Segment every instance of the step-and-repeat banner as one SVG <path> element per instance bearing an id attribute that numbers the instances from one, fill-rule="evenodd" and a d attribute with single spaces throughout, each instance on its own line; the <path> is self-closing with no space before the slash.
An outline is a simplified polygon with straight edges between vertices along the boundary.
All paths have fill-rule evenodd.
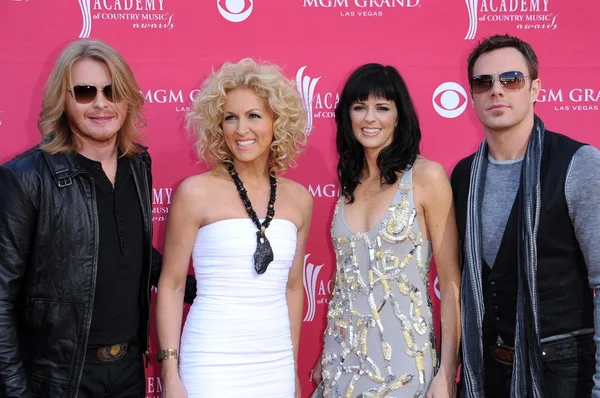
<path id="1" fill-rule="evenodd" d="M 58 55 L 68 42 L 81 38 L 100 38 L 115 47 L 129 62 L 141 86 L 145 101 L 147 145 L 153 158 L 153 215 L 156 247 L 162 250 L 165 225 L 173 192 L 185 177 L 207 170 L 193 151 L 193 140 L 184 129 L 184 117 L 201 82 L 224 62 L 249 57 L 279 64 L 287 76 L 296 80 L 309 112 L 312 129 L 297 168 L 290 170 L 286 176 L 303 184 L 315 198 L 313 220 L 304 263 L 305 310 L 300 349 L 299 370 L 305 398 L 313 389 L 308 375 L 320 352 L 335 259 L 329 235 L 333 206 L 339 194 L 336 171 L 334 111 L 343 82 L 354 68 L 371 61 L 397 66 L 407 82 L 418 111 L 423 133 L 422 154 L 443 164 L 449 173 L 458 160 L 474 151 L 483 136 L 469 98 L 465 59 L 479 39 L 497 33 L 516 34 L 532 44 L 539 57 L 542 88 L 536 110 L 549 128 L 598 146 L 600 117 L 600 23 L 600 2 L 593 0 L 327 0 L 0 0 L 0 164 L 39 142 L 36 123 L 41 104 L 42 88 Z M 154 359 L 147 371 L 147 397 L 159 397 L 162 389 L 159 364 Z M 433 269 L 431 277 L 431 293 L 439 320 L 439 285 Z M 157 351 L 156 333 L 152 327 L 152 351 Z"/>

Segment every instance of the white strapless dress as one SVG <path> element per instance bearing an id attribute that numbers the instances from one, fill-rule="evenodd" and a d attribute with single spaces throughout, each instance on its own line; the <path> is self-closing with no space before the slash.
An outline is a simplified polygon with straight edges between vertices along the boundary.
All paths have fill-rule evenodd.
<path id="1" fill-rule="evenodd" d="M 286 294 L 286 287 L 289 269 L 295 254 L 297 229 L 291 221 L 274 218 L 265 232 L 274 252 L 274 260 L 263 275 L 258 275 L 254 269 L 253 257 L 256 247 L 256 227 L 250 219 L 229 219 L 207 225 L 199 229 L 192 254 L 197 284 L 197 295 L 189 311 L 181 337 L 179 364 L 179 373 L 189 397 L 214 398 L 260 397 L 285 398 L 294 396 L 295 378 L 292 344 Z"/>

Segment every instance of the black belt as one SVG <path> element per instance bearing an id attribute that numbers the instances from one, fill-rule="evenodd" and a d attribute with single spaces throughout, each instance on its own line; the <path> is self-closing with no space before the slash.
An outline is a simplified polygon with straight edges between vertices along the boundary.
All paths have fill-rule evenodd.
<path id="1" fill-rule="evenodd" d="M 589 334 L 588 335 L 568 337 L 560 340 L 543 343 L 541 345 L 542 357 L 542 361 L 545 362 L 576 357 L 583 357 L 594 354 L 596 349 L 595 343 L 593 339 L 593 335 Z M 506 345 L 497 344 L 490 347 L 492 357 L 497 361 L 503 364 L 512 366 L 515 354 L 514 347 L 504 346 Z"/>

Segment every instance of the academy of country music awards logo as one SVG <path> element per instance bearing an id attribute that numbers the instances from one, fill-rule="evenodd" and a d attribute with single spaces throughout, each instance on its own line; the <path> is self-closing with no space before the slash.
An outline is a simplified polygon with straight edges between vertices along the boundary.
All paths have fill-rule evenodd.
<path id="1" fill-rule="evenodd" d="M 310 135 L 314 127 L 314 119 L 323 118 L 335 118 L 335 108 L 339 101 L 339 93 L 327 92 L 316 92 L 316 88 L 317 84 L 321 78 L 321 76 L 314 78 L 306 74 L 307 64 L 298 69 L 296 76 L 296 81 L 297 89 L 300 94 L 307 112 L 307 135 Z"/>
<path id="2" fill-rule="evenodd" d="M 89 38 L 92 30 L 92 24 L 94 20 L 117 21 L 122 21 L 131 25 L 132 28 L 139 29 L 155 29 L 170 30 L 174 28 L 173 17 L 175 16 L 165 10 L 165 0 L 78 0 L 82 15 L 82 29 L 78 38 Z"/>
<path id="3" fill-rule="evenodd" d="M 312 8 L 317 9 L 321 8 L 338 10 L 341 17 L 379 17 L 384 16 L 385 11 L 395 9 L 416 8 L 421 6 L 421 0 L 303 0 L 303 8 Z"/>
<path id="4" fill-rule="evenodd" d="M 306 254 L 304 259 L 303 278 L 303 283 L 307 299 L 307 310 L 303 322 L 310 322 L 314 320 L 317 306 L 324 305 L 328 305 L 332 290 L 332 280 L 330 279 L 326 281 L 318 277 L 324 266 L 323 264 L 316 266 L 308 261 L 310 254 Z"/>
<path id="5" fill-rule="evenodd" d="M 165 222 L 168 215 L 169 207 L 171 203 L 171 197 L 173 192 L 173 188 L 160 187 L 162 188 L 152 188 L 152 222 Z"/>
<path id="6" fill-rule="evenodd" d="M 298 91 L 300 94 L 303 101 L 304 106 L 307 111 L 307 117 L 306 132 L 309 136 L 313 128 L 313 119 L 314 117 L 312 105 L 313 98 L 316 85 L 321 78 L 322 77 L 315 78 L 311 78 L 308 76 L 303 76 L 304 71 L 308 66 L 303 66 L 297 71 L 296 78 L 296 83 Z"/>
<path id="7" fill-rule="evenodd" d="M 514 23 L 515 28 L 521 30 L 553 30 L 557 29 L 557 14 L 552 13 L 549 6 L 550 0 L 465 0 L 468 14 L 469 26 L 465 39 L 470 40 L 474 39 L 476 35 L 479 23 L 492 23 L 507 22 Z"/>

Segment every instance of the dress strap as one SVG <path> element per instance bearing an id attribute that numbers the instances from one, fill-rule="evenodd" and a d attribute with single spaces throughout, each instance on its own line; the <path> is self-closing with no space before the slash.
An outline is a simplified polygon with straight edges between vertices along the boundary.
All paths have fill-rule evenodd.
<path id="1" fill-rule="evenodd" d="M 412 168 L 411 166 L 408 170 L 404 171 L 404 172 L 401 178 L 401 184 L 412 184 Z"/>
<path id="2" fill-rule="evenodd" d="M 407 194 L 412 207 L 414 202 L 412 188 L 412 167 L 403 172 L 399 185 L 398 183 L 398 188 L 392 202 L 393 205 L 400 203 L 402 199 L 403 195 Z"/>

